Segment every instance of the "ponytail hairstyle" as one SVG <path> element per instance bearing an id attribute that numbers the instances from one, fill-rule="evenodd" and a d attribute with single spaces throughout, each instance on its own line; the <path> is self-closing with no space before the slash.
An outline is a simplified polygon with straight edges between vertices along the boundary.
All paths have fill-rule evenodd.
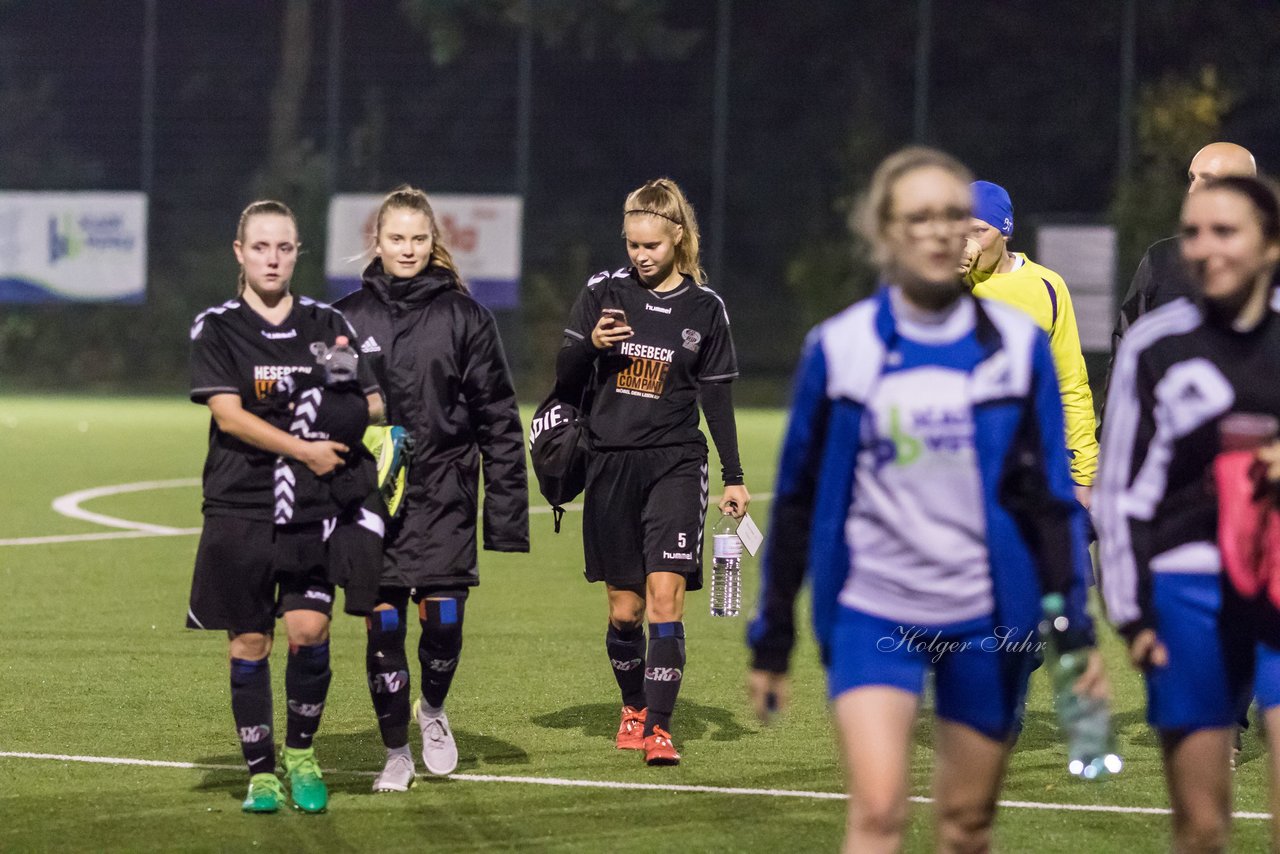
<path id="1" fill-rule="evenodd" d="M 419 212 L 426 216 L 430 224 L 432 247 L 427 266 L 443 269 L 451 273 L 457 289 L 465 293 L 469 292 L 453 259 L 451 254 L 443 241 L 439 224 L 427 195 L 424 191 L 407 184 L 403 184 L 390 192 L 383 200 L 377 213 L 375 232 L 375 245 L 382 228 L 386 213 L 394 208 Z"/>
<path id="2" fill-rule="evenodd" d="M 693 208 L 677 183 L 668 178 L 660 178 L 648 182 L 628 195 L 624 207 L 624 217 L 632 215 L 649 215 L 667 221 L 669 233 L 676 234 L 675 227 L 682 229 L 682 237 L 675 247 L 676 269 L 691 276 L 699 286 L 707 285 L 707 275 L 701 264 L 700 251 L 700 234 Z"/>
<path id="3" fill-rule="evenodd" d="M 236 242 L 243 244 L 249 220 L 258 215 L 274 215 L 285 216 L 293 222 L 296 232 L 298 227 L 296 217 L 289 207 L 283 203 L 275 200 L 259 200 L 251 203 L 243 210 L 239 218 L 236 234 Z M 238 273 L 237 288 L 237 296 L 242 295 L 247 285 L 242 265 Z"/>

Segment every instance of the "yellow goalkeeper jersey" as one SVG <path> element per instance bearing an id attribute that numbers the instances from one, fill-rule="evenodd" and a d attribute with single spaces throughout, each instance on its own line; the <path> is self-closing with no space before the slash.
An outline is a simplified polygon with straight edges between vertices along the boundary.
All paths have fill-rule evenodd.
<path id="1" fill-rule="evenodd" d="M 1078 329 L 1070 294 L 1062 278 L 1051 270 L 1027 259 L 1024 253 L 1016 253 L 1020 266 L 1007 273 L 996 273 L 972 283 L 974 296 L 996 300 L 1024 310 L 1048 333 L 1062 399 L 1065 421 L 1067 446 L 1070 453 L 1073 478 L 1078 485 L 1091 486 L 1096 472 L 1098 449 L 1094 404 L 1080 342 Z"/>

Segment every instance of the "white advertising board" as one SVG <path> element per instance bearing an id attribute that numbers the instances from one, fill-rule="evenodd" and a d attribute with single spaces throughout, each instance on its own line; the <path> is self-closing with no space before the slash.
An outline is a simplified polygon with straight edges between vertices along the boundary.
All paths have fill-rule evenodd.
<path id="1" fill-rule="evenodd" d="M 147 195 L 130 192 L 0 192 L 0 302 L 21 303 L 95 302 L 141 303 L 145 300 L 147 260 Z"/>
<path id="2" fill-rule="evenodd" d="M 1070 293 L 1079 330 L 1082 349 L 1087 352 L 1107 352 L 1110 348 L 1110 339 L 1115 320 L 1114 292 L 1117 258 L 1117 242 L 1115 228 L 1107 225 L 1060 225 L 1042 224 L 1037 229 L 1037 250 L 1034 260 L 1060 274 L 1063 278 Z"/>
<path id="3" fill-rule="evenodd" d="M 517 306 L 521 263 L 522 201 L 519 196 L 440 194 L 429 197 L 444 240 L 464 279 L 477 299 L 491 308 L 507 308 Z M 371 259 L 377 211 L 383 197 L 379 194 L 341 194 L 331 198 L 328 219 L 328 243 L 326 249 L 326 270 L 331 296 L 336 298 L 359 287 L 361 272 Z"/>

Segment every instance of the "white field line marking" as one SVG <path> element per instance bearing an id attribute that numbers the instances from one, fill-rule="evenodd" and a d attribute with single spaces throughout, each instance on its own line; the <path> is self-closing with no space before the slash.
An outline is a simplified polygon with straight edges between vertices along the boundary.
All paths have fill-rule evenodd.
<path id="1" fill-rule="evenodd" d="M 200 534 L 202 528 L 175 528 L 125 520 L 85 510 L 79 506 L 83 501 L 112 495 L 156 489 L 199 486 L 201 481 L 195 478 L 161 481 L 150 481 L 99 487 L 75 492 L 53 499 L 52 508 L 61 515 L 111 527 L 127 529 L 123 531 L 62 535 L 54 535 L 0 539 L 0 547 L 55 544 L 163 536 L 188 536 Z M 535 505 L 528 510 L 532 514 L 550 514 L 552 510 L 551 506 Z M 772 493 L 761 493 L 753 496 L 753 500 L 763 502 L 772 498 Z M 565 511 L 582 511 L 582 503 L 572 503 L 564 506 Z"/>
<path id="2" fill-rule="evenodd" d="M 55 544 L 92 541 L 147 538 L 166 536 L 187 536 L 199 534 L 202 528 L 188 528 L 184 529 L 173 529 L 170 533 L 164 534 L 154 532 L 135 530 L 91 533 L 67 535 L 55 535 L 4 539 L 0 539 L 0 546 L 17 546 Z"/>
<path id="3" fill-rule="evenodd" d="M 149 481 L 112 485 L 77 491 L 54 499 L 51 508 L 61 515 L 110 527 L 170 536 L 185 532 L 180 529 L 121 519 L 92 512 L 79 507 L 82 502 L 97 498 L 121 494 L 171 488 L 199 486 L 201 481 L 192 477 L 174 480 Z"/>
<path id="4" fill-rule="evenodd" d="M 450 779 L 459 781 L 528 784 L 562 787 L 724 794 L 769 797 L 786 797 L 819 800 L 847 800 L 845 793 L 796 790 L 642 783 L 501 775 L 469 774 L 451 774 Z M 6 751 L 0 751 L 0 758 L 28 759 L 124 766 L 136 766 L 183 769 L 244 771 L 243 765 L 211 764 L 113 757 L 86 756 Z M 1170 815 L 1169 808 L 1048 803 L 1019 801 L 1000 801 L 998 806 L 1008 809 L 1029 809 L 1055 811 L 1158 815 Z M 1235 819 L 1269 821 L 1270 813 L 1249 812 L 1233 812 Z M 334 775 L 375 776 L 380 772 L 325 769 L 325 773 Z M 934 800 L 924 796 L 911 796 L 912 803 L 929 804 Z"/>

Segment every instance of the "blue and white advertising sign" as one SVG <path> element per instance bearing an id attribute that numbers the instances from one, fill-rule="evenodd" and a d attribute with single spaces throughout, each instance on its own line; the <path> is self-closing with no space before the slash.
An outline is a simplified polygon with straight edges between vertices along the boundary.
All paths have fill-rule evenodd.
<path id="1" fill-rule="evenodd" d="M 491 308 L 511 308 L 517 306 L 521 265 L 522 199 L 514 195 L 466 195 L 440 194 L 429 197 L 445 243 L 476 300 Z M 326 272 L 331 296 L 335 299 L 358 288 L 361 272 L 372 258 L 377 211 L 383 198 L 381 194 L 344 194 L 333 196 L 329 206 Z"/>
<path id="2" fill-rule="evenodd" d="M 145 302 L 147 261 L 147 196 L 139 192 L 0 192 L 0 302 L 17 303 L 103 302 L 138 303 Z"/>

